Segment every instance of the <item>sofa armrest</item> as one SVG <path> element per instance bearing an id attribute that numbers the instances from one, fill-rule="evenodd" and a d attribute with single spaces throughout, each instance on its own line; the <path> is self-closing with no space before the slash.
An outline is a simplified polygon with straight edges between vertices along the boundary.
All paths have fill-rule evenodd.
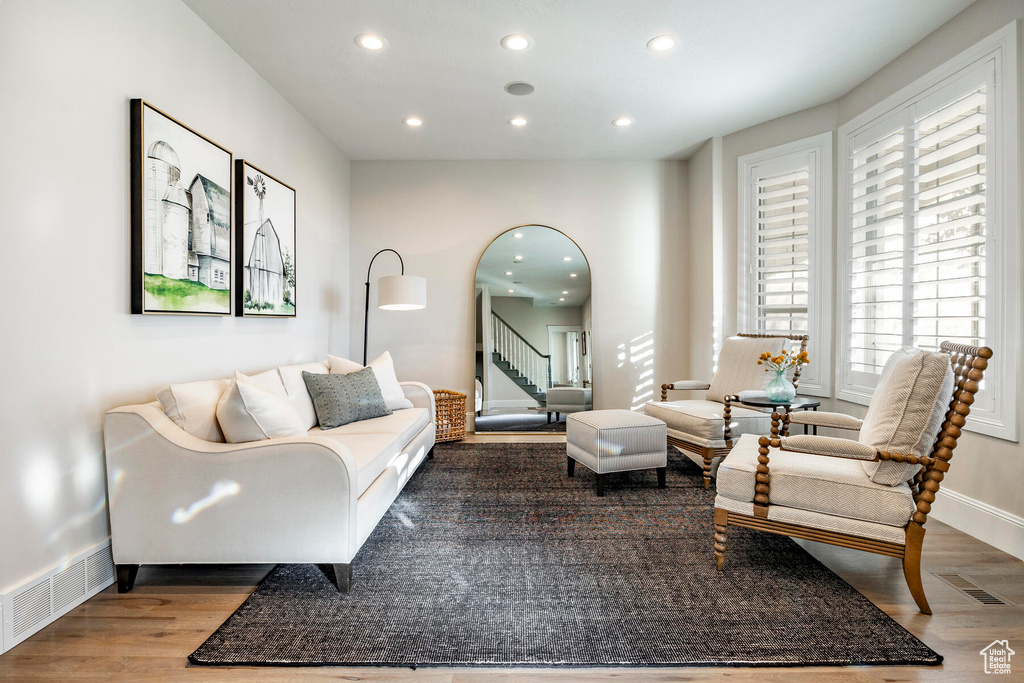
<path id="1" fill-rule="evenodd" d="M 795 424 L 857 431 L 861 429 L 863 421 L 855 417 L 840 413 L 817 411 L 798 410 L 789 412 L 789 423 Z"/>
<path id="2" fill-rule="evenodd" d="M 414 407 L 427 408 L 431 421 L 435 421 L 436 417 L 435 398 L 432 390 L 426 385 L 419 382 L 408 381 L 399 383 L 406 397 L 412 402 Z"/>
<path id="3" fill-rule="evenodd" d="M 115 408 L 103 417 L 113 555 L 117 564 L 315 562 L 348 564 L 358 550 L 357 523 L 358 480 L 355 459 L 343 444 L 327 437 L 302 436 L 235 444 L 209 442 L 188 434 L 167 418 L 156 404 Z"/>
<path id="4" fill-rule="evenodd" d="M 848 439 L 813 435 L 797 435 L 781 438 L 781 450 L 833 457 L 871 461 L 878 460 L 878 451 L 872 446 Z"/>
<path id="5" fill-rule="evenodd" d="M 696 380 L 680 380 L 668 384 L 668 389 L 679 390 L 706 390 L 710 389 L 710 383 Z"/>

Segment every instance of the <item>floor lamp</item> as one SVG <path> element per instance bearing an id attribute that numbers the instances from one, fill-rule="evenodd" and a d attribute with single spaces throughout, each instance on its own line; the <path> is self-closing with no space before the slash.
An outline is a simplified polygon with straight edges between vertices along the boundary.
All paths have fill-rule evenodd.
<path id="1" fill-rule="evenodd" d="M 368 319 L 370 294 L 370 272 L 375 259 L 383 253 L 388 252 L 394 253 L 399 259 L 401 267 L 401 275 L 381 277 L 378 281 L 378 308 L 386 310 L 418 310 L 426 307 L 426 280 L 422 277 L 404 274 L 404 262 L 400 254 L 392 248 L 379 250 L 371 260 L 368 267 L 365 285 L 366 291 L 364 318 L 363 365 L 367 364 Z"/>

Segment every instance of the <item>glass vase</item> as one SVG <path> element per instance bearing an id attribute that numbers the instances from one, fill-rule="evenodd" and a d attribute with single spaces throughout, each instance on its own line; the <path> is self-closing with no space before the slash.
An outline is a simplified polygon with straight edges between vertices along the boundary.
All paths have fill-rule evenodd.
<path id="1" fill-rule="evenodd" d="M 796 387 L 787 379 L 785 371 L 776 371 L 776 376 L 769 383 L 766 388 L 767 397 L 772 401 L 782 403 L 792 401 L 796 395 Z"/>

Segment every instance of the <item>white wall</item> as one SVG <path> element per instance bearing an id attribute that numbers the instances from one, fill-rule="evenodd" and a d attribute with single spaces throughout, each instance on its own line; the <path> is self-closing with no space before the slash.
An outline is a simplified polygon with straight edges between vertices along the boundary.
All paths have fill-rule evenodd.
<path id="1" fill-rule="evenodd" d="M 428 308 L 411 312 L 380 311 L 371 299 L 370 358 L 390 348 L 400 378 L 421 379 L 433 387 L 469 391 L 473 385 L 474 277 L 478 259 L 492 238 L 512 226 L 535 223 L 556 227 L 577 241 L 591 265 L 596 407 L 639 407 L 660 377 L 680 373 L 685 363 L 677 350 L 686 316 L 682 287 L 677 285 L 679 248 L 685 244 L 685 165 L 679 162 L 536 161 L 367 162 L 352 163 L 352 290 L 361 285 L 368 259 L 380 248 L 394 247 L 405 257 L 406 272 L 427 277 Z M 353 299 L 352 351 L 361 352 L 361 299 Z M 374 278 L 397 271 L 397 264 L 375 266 Z M 666 260 L 674 272 L 665 274 Z"/>
<path id="2" fill-rule="evenodd" d="M 0 348 L 4 389 L 0 403 L 0 591 L 15 586 L 108 535 L 101 421 L 104 410 L 126 403 L 150 401 L 163 384 L 256 370 L 348 351 L 348 160 L 182 3 L 176 0 L 63 2 L 47 0 L 5 0 L 0 9 L 0 229 L 4 246 L 0 285 L 5 301 Z M 268 320 L 129 315 L 129 98 L 144 98 L 297 188 L 297 319 Z"/>

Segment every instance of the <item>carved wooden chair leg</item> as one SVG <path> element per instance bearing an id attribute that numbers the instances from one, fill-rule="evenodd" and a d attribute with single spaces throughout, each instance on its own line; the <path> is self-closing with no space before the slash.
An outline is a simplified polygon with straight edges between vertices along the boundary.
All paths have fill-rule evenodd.
<path id="1" fill-rule="evenodd" d="M 921 576 L 921 557 L 923 540 L 925 533 L 925 528 L 915 522 L 910 522 L 906 531 L 906 544 L 904 552 L 903 565 L 904 575 L 911 593 L 921 612 L 928 615 L 932 614 L 924 592 Z"/>
<path id="2" fill-rule="evenodd" d="M 716 568 L 722 571 L 724 567 L 728 525 L 728 510 L 717 508 L 714 511 L 714 552 Z"/>
<path id="3" fill-rule="evenodd" d="M 714 456 L 714 450 L 706 447 L 702 449 L 703 467 L 703 481 L 705 490 L 710 490 L 711 480 L 711 475 L 712 463 Z"/>

